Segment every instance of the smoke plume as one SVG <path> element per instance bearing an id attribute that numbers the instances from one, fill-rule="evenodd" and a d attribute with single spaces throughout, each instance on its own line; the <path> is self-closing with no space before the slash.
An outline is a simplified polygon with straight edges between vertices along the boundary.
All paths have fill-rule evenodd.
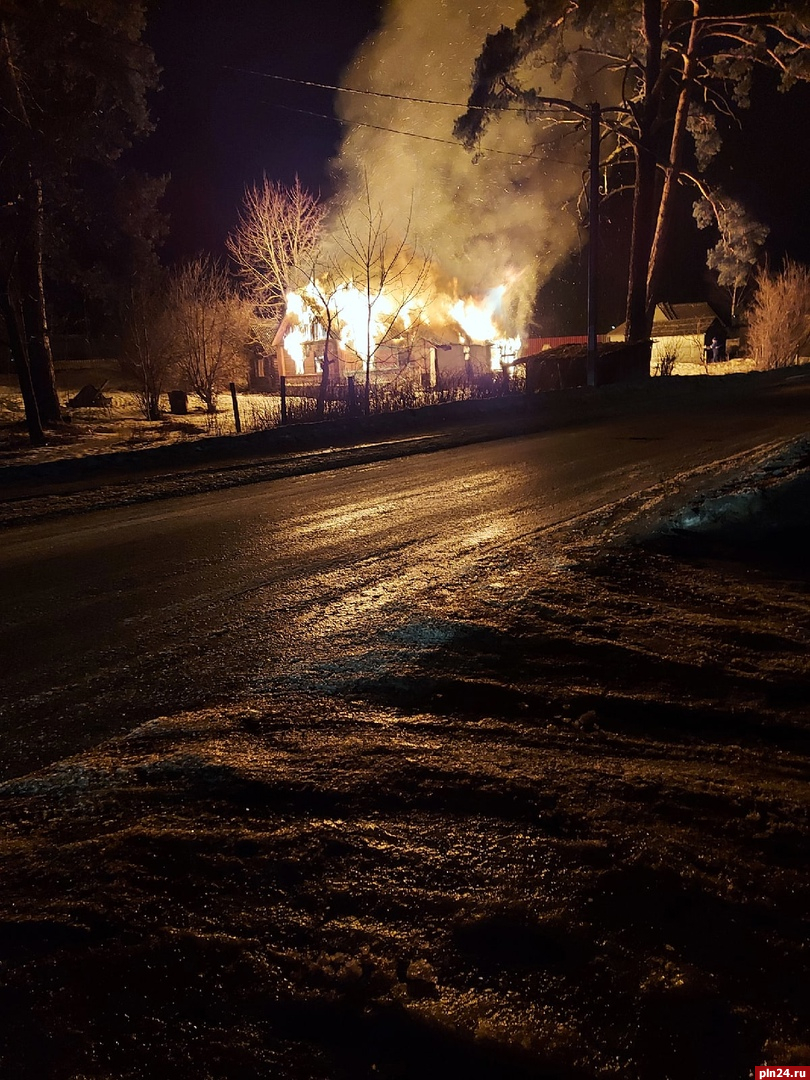
<path id="1" fill-rule="evenodd" d="M 537 289 L 579 241 L 575 203 L 581 191 L 586 160 L 583 133 L 541 139 L 542 129 L 518 112 L 503 115 L 490 126 L 475 156 L 453 139 L 452 128 L 468 96 L 473 65 L 487 34 L 515 21 L 525 11 L 522 0 L 459 4 L 458 0 L 389 0 L 380 29 L 367 39 L 345 75 L 344 87 L 456 103 L 457 107 L 345 93 L 338 95 L 337 108 L 348 129 L 335 165 L 340 181 L 339 197 L 348 216 L 366 200 L 366 181 L 373 201 L 383 207 L 387 222 L 403 231 L 411 217 L 410 236 L 432 255 L 444 289 L 459 295 L 480 296 L 508 282 L 500 321 L 509 333 L 525 332 Z M 559 82 L 549 83 L 545 92 L 572 98 L 576 92 L 571 72 Z M 380 128 L 416 133 L 419 139 Z"/>

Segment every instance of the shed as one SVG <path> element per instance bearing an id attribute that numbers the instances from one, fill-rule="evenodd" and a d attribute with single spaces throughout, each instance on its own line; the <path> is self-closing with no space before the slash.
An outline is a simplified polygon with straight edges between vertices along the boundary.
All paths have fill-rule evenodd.
<path id="1" fill-rule="evenodd" d="M 656 306 L 651 336 L 653 341 L 652 364 L 657 366 L 663 357 L 673 357 L 681 364 L 701 364 L 712 359 L 711 350 L 712 342 L 715 337 L 720 347 L 718 359 L 725 359 L 730 330 L 710 304 L 702 302 L 672 304 L 663 301 Z M 624 341 L 626 324 L 622 324 L 606 335 L 610 341 Z"/>
<path id="2" fill-rule="evenodd" d="M 530 393 L 587 386 L 587 346 L 571 343 L 518 358 L 506 365 L 511 368 L 524 367 L 526 372 L 526 392 Z M 644 381 L 650 374 L 650 342 L 630 344 L 622 342 L 609 342 L 599 345 L 596 364 L 596 384 L 601 385 L 622 382 Z"/>

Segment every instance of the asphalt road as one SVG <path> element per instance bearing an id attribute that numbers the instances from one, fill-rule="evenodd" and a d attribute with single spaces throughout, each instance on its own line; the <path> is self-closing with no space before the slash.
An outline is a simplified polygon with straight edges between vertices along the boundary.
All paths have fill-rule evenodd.
<path id="1" fill-rule="evenodd" d="M 406 626 L 419 636 L 417 612 L 451 610 L 454 584 L 497 564 L 499 573 L 520 573 L 519 559 L 506 566 L 498 554 L 564 523 L 701 470 L 704 480 L 736 455 L 808 432 L 810 385 L 805 379 L 771 387 L 758 399 L 684 403 L 679 411 L 617 416 L 583 426 L 318 473 L 18 529 L 4 536 L 0 555 L 0 643 L 4 688 L 0 725 L 3 749 L 0 777 L 15 776 L 71 754 L 155 715 L 283 691 L 291 709 L 304 708 L 309 678 L 324 678 L 328 657 L 344 668 L 352 662 L 352 645 Z"/>

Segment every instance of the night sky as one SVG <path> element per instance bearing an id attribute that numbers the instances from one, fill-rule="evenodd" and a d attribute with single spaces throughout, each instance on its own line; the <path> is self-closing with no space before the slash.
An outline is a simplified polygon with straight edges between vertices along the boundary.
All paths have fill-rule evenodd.
<path id="1" fill-rule="evenodd" d="M 162 89 L 151 102 L 156 131 L 135 151 L 136 162 L 155 174 L 171 173 L 172 179 L 164 206 L 171 216 L 171 235 L 164 252 L 170 261 L 204 251 L 222 254 L 224 239 L 235 223 L 245 185 L 259 181 L 264 172 L 272 179 L 289 183 L 297 173 L 305 185 L 327 197 L 331 192 L 328 162 L 338 149 L 343 130 L 332 114 L 333 93 L 245 73 L 251 71 L 336 85 L 363 40 L 377 26 L 383 0 L 351 0 L 346 4 L 283 2 L 271 0 L 155 0 L 146 34 L 162 70 Z M 744 128 L 727 136 L 727 187 L 772 229 L 767 251 L 774 262 L 786 254 L 810 262 L 810 155 L 806 126 L 810 115 L 810 87 L 798 87 L 785 96 L 766 88 L 753 109 L 744 116 Z M 697 234 L 684 199 L 686 227 L 678 229 L 666 293 L 674 302 L 712 294 L 702 257 L 709 234 Z M 583 288 L 583 260 L 575 254 L 547 291 L 547 300 L 560 308 L 562 322 Z M 605 247 L 609 266 L 627 238 L 627 212 L 614 205 L 606 208 Z M 603 321 L 619 319 L 625 281 L 623 274 L 605 275 Z"/>
<path id="2" fill-rule="evenodd" d="M 162 69 L 162 90 L 154 96 L 151 112 L 156 128 L 136 154 L 149 172 L 172 175 L 165 207 L 171 215 L 172 235 L 166 251 L 170 258 L 196 254 L 200 250 L 221 251 L 224 238 L 233 226 L 245 186 L 260 180 L 264 172 L 272 179 L 289 182 L 298 174 L 305 186 L 329 195 L 328 162 L 338 148 L 343 128 L 338 122 L 287 110 L 294 109 L 332 116 L 332 93 L 243 73 L 248 70 L 335 85 L 365 36 L 376 26 L 380 4 L 375 0 L 352 0 L 346 4 L 318 4 L 267 0 L 157 0 L 151 11 L 146 36 Z"/>

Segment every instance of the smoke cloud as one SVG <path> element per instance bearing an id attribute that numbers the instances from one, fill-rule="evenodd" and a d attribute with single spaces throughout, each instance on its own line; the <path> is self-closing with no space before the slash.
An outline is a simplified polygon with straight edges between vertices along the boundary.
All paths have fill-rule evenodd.
<path id="1" fill-rule="evenodd" d="M 540 124 L 526 122 L 521 113 L 504 114 L 490 126 L 475 156 L 455 141 L 451 130 L 468 96 L 473 65 L 487 35 L 504 24 L 512 26 L 525 9 L 522 0 L 459 4 L 458 0 L 389 0 L 380 29 L 367 39 L 345 75 L 344 87 L 457 103 L 461 108 L 351 94 L 338 94 L 338 114 L 350 124 L 335 166 L 340 182 L 339 198 L 349 217 L 366 199 L 366 181 L 374 204 L 380 204 L 393 229 L 404 232 L 411 217 L 410 237 L 432 255 L 443 290 L 478 297 L 508 282 L 500 319 L 505 332 L 525 332 L 538 286 L 549 278 L 556 266 L 579 242 L 576 206 L 587 158 L 583 133 L 547 133 L 543 144 Z M 546 83 L 546 93 L 583 100 L 569 71 L 560 82 Z M 411 132 L 429 138 L 416 138 L 380 128 Z"/>

